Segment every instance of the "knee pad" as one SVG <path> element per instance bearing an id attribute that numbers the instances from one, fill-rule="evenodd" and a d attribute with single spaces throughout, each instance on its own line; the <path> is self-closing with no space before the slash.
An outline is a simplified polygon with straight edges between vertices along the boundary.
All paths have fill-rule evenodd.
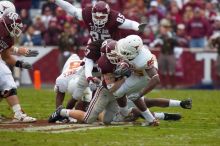
<path id="1" fill-rule="evenodd" d="M 17 89 L 15 88 L 11 88 L 13 89 L 1 91 L 0 97 L 1 96 L 2 98 L 6 98 L 14 95 L 17 95 Z"/>

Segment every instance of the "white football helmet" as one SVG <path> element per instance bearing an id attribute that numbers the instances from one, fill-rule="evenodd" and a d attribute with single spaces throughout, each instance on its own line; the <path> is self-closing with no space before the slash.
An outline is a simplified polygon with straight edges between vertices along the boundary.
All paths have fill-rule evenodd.
<path id="1" fill-rule="evenodd" d="M 128 60 L 132 60 L 138 55 L 139 51 L 143 46 L 143 42 L 141 38 L 137 35 L 130 35 L 125 38 L 121 39 L 117 42 L 117 48 L 116 46 L 118 54 L 124 58 L 124 59 Z"/>
<path id="2" fill-rule="evenodd" d="M 16 12 L 16 11 L 15 7 L 13 3 L 9 1 L 0 1 L 0 19 L 3 15 L 3 14 L 11 12 Z"/>

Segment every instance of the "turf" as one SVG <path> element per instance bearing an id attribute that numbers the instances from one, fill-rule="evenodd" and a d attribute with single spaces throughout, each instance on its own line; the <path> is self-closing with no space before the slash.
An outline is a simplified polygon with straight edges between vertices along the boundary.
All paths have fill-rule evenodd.
<path id="1" fill-rule="evenodd" d="M 17 132 L 6 132 L 0 131 L 0 146 L 31 146 L 38 146 L 42 145 L 49 146 L 78 146 L 82 145 L 87 146 L 93 146 L 102 145 L 108 146 L 112 145 L 117 146 L 127 146 L 125 145 L 134 146 L 142 146 L 146 145 L 151 146 L 153 145 L 158 146 L 163 145 L 167 146 L 174 145 L 212 145 L 220 146 L 220 91 L 200 90 L 157 90 L 148 95 L 148 96 L 153 98 L 160 97 L 179 99 L 183 99 L 189 97 L 191 97 L 193 101 L 193 110 L 184 110 L 180 108 L 152 108 L 153 111 L 177 112 L 182 114 L 183 118 L 177 122 L 173 122 L 161 121 L 160 127 L 139 127 L 141 126 L 109 128 L 109 127 L 103 129 L 89 130 L 77 132 L 73 132 L 58 134 L 37 133 Z M 18 89 L 20 100 L 25 111 L 29 114 L 40 119 L 47 119 L 50 114 L 54 109 L 54 94 L 52 90 L 43 90 L 37 91 L 28 87 L 28 89 Z M 12 116 L 12 113 L 6 102 L 2 101 L 0 104 L 0 114 L 6 116 Z"/>

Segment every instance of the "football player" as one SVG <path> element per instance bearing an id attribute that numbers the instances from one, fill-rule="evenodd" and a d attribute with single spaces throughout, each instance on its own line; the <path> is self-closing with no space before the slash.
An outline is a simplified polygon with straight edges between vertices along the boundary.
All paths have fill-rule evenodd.
<path id="1" fill-rule="evenodd" d="M 143 101 L 143 96 L 148 93 L 157 86 L 160 82 L 159 76 L 157 70 L 158 67 L 157 62 L 155 57 L 148 49 L 148 48 L 143 46 L 143 44 L 142 40 L 139 36 L 135 35 L 131 35 L 118 41 L 117 46 L 117 50 L 118 54 L 124 58 L 132 67 L 133 72 L 131 74 L 125 81 L 125 82 L 118 90 L 114 92 L 114 95 L 120 97 L 125 95 L 125 93 L 128 97 L 128 99 L 132 100 L 141 112 L 143 117 L 149 121 L 147 122 L 152 122 L 155 120 L 147 108 L 146 104 Z M 168 103 L 167 101 L 160 103 L 163 106 L 168 106 L 167 103 L 172 106 L 184 106 L 184 108 L 191 108 L 192 104 L 191 98 L 187 100 L 182 102 L 177 100 L 170 100 Z M 127 115 L 125 115 L 119 114 L 118 118 L 116 117 L 116 121 L 122 117 Z"/>
<path id="2" fill-rule="evenodd" d="M 14 113 L 14 117 L 13 122 L 35 122 L 37 118 L 33 118 L 29 116 L 28 116 L 22 111 L 17 94 L 17 88 L 13 78 L 12 75 L 11 71 L 9 69 L 6 64 L 26 69 L 30 69 L 31 68 L 31 64 L 18 60 L 15 59 L 11 54 L 13 47 L 12 47 L 14 43 L 14 37 L 19 37 L 22 31 L 22 29 L 23 25 L 20 16 L 16 13 L 12 12 L 8 12 L 3 14 L 3 15 L 0 19 L 0 25 L 1 31 L 0 36 L 0 53 L 1 57 L 0 64 L 0 97 L 6 99 L 8 103 L 12 108 Z"/>
<path id="3" fill-rule="evenodd" d="M 62 105 L 65 95 L 66 91 L 67 92 L 72 95 L 72 97 L 68 103 L 66 108 L 69 109 L 70 109 L 74 106 L 70 105 L 72 104 L 76 105 L 75 104 L 79 99 L 77 98 L 76 100 L 74 97 L 76 96 L 73 96 L 76 91 L 74 90 L 76 89 L 75 86 L 79 79 L 79 74 L 81 71 L 83 66 L 79 65 L 83 62 L 82 61 L 77 54 L 72 54 L 68 59 L 64 65 L 62 72 L 58 78 L 57 77 L 54 89 L 56 93 L 56 108 L 57 108 L 61 105 Z M 89 103 L 92 96 L 92 94 L 89 88 L 86 88 L 84 92 L 86 104 L 88 104 Z"/>

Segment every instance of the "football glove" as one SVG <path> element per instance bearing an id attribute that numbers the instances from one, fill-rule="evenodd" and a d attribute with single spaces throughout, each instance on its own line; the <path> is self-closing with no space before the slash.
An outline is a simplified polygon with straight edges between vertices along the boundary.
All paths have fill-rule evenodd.
<path id="1" fill-rule="evenodd" d="M 36 57 L 39 53 L 39 51 L 37 50 L 28 50 L 25 55 L 25 57 Z"/>
<path id="2" fill-rule="evenodd" d="M 142 23 L 137 27 L 139 28 L 138 32 L 144 32 L 145 28 L 147 27 L 147 23 Z"/>
<path id="3" fill-rule="evenodd" d="M 117 65 L 115 70 L 114 73 L 116 76 L 116 77 L 125 76 L 129 77 L 131 75 L 131 71 L 130 66 L 129 64 L 125 62 L 122 62 Z"/>

